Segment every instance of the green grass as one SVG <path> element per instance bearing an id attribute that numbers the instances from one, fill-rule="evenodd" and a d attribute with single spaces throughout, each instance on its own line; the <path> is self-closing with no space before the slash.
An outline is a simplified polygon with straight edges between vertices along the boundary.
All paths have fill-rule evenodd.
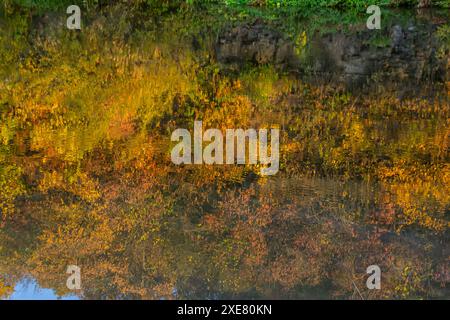
<path id="1" fill-rule="evenodd" d="M 145 6 L 154 10 L 160 13 L 187 6 L 202 6 L 216 4 L 230 6 L 274 7 L 275 8 L 297 8 L 306 9 L 329 8 L 345 8 L 343 9 L 354 8 L 363 9 L 372 4 L 395 7 L 400 6 L 407 6 L 412 7 L 417 6 L 419 0 L 133 0 L 129 1 L 123 0 L 108 1 L 104 0 L 4 0 L 5 6 L 13 5 L 28 8 L 32 8 L 42 10 L 54 10 L 66 7 L 71 4 L 75 4 L 89 8 L 94 8 L 100 6 L 104 6 L 111 3 L 117 3 L 121 2 L 133 6 Z M 450 0 L 436 0 L 432 2 L 435 7 L 450 8 Z"/>

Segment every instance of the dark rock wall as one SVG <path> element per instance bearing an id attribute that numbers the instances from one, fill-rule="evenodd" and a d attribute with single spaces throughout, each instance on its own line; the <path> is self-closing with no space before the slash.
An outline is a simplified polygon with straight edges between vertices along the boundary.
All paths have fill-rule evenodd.
<path id="1" fill-rule="evenodd" d="M 407 27 L 395 25 L 386 30 L 364 30 L 352 33 L 344 32 L 337 32 L 324 35 L 317 35 L 309 43 L 305 57 L 296 56 L 293 42 L 279 32 L 259 21 L 252 24 L 246 24 L 226 29 L 220 34 L 216 43 L 216 58 L 223 65 L 227 67 L 239 68 L 246 64 L 260 65 L 265 64 L 271 64 L 289 71 L 295 71 L 306 78 L 313 77 L 350 86 L 360 86 L 376 82 L 393 85 L 400 83 L 404 85 L 408 84 L 413 86 L 419 83 L 442 82 L 448 81 L 449 69 L 448 60 L 443 57 L 438 57 L 437 53 L 440 43 L 435 37 L 436 25 L 415 25 L 411 24 Z"/>

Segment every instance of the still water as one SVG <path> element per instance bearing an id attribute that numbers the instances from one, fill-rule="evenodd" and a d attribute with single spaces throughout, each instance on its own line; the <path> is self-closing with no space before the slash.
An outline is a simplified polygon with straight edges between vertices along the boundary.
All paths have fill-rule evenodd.
<path id="1" fill-rule="evenodd" d="M 157 21 L 134 19 L 133 12 L 117 8 L 100 15 L 92 14 L 82 32 L 70 32 L 64 28 L 64 17 L 53 13 L 31 18 L 20 13 L 2 12 L 0 90 L 0 295 L 5 299 L 326 299 L 412 299 L 449 298 L 449 226 L 450 196 L 448 68 L 448 13 L 404 11 L 375 35 L 359 29 L 342 31 L 339 25 L 320 26 L 322 33 L 306 28 L 313 23 L 296 24 L 294 30 L 276 20 L 243 15 L 239 19 L 190 12 Z M 275 176 L 261 176 L 259 165 L 174 165 L 170 158 L 170 134 L 177 128 L 192 128 L 195 119 L 208 128 L 280 128 L 280 170 Z M 378 265 L 382 273 L 381 290 L 369 290 L 366 284 L 368 266 Z M 66 286 L 70 264 L 80 267 L 80 290 L 71 290 Z"/>

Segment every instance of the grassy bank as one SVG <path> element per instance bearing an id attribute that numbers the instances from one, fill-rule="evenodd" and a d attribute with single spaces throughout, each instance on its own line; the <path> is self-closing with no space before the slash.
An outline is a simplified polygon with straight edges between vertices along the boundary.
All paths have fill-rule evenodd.
<path id="1" fill-rule="evenodd" d="M 331 0 L 327 1 L 323 0 L 134 0 L 130 1 L 118 0 L 113 1 L 99 0 L 4 0 L 5 6 L 16 6 L 28 8 L 33 8 L 41 10 L 53 10 L 66 7 L 71 4 L 76 4 L 86 8 L 93 8 L 104 7 L 111 4 L 123 3 L 132 6 L 141 6 L 149 8 L 155 11 L 155 13 L 162 13 L 192 6 L 218 5 L 231 6 L 264 7 L 286 8 L 308 10 L 320 8 L 340 8 L 344 9 L 357 8 L 361 10 L 372 4 L 389 7 L 433 7 L 450 8 L 450 0 L 372 0 L 368 1 L 364 0 Z"/>

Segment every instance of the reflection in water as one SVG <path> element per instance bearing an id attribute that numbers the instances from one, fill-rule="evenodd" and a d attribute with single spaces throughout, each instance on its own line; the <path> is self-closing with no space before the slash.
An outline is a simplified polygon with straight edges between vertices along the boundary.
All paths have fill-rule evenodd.
<path id="1" fill-rule="evenodd" d="M 40 288 L 36 281 L 28 279 L 24 279 L 19 282 L 15 285 L 14 292 L 7 299 L 14 300 L 53 300 L 57 299 L 62 300 L 78 300 L 78 297 L 73 295 L 69 295 L 61 297 L 55 295 L 54 291 L 50 289 L 46 289 Z"/>
<path id="2" fill-rule="evenodd" d="M 83 32 L 74 34 L 44 18 L 32 22 L 39 27 L 30 30 L 28 17 L 18 12 L 5 16 L 1 30 L 0 142 L 0 296 L 7 298 L 71 298 L 100 299 L 303 298 L 448 298 L 449 264 L 448 237 L 450 194 L 448 83 L 439 79 L 432 93 L 401 97 L 387 89 L 364 95 L 346 90 L 335 84 L 308 84 L 297 75 L 272 65 L 245 64 L 231 70 L 213 58 L 215 35 L 199 29 L 189 15 L 160 21 L 159 27 L 133 23 L 132 14 L 119 6 L 92 20 Z M 205 128 L 281 128 L 280 171 L 275 177 L 260 177 L 258 166 L 174 166 L 170 160 L 170 133 L 177 128 L 191 128 L 194 120 L 202 120 Z M 366 267 L 378 264 L 382 271 L 382 290 L 366 289 Z M 66 287 L 68 265 L 80 266 L 82 289 L 74 292 Z M 301 31 L 303 48 L 293 50 L 299 60 L 307 49 L 307 36 Z M 449 52 L 436 34 L 436 53 Z M 228 21 L 206 19 L 201 22 L 220 26 Z M 49 289 L 30 295 L 38 285 Z M 416 88 L 426 90 L 421 81 Z"/>

